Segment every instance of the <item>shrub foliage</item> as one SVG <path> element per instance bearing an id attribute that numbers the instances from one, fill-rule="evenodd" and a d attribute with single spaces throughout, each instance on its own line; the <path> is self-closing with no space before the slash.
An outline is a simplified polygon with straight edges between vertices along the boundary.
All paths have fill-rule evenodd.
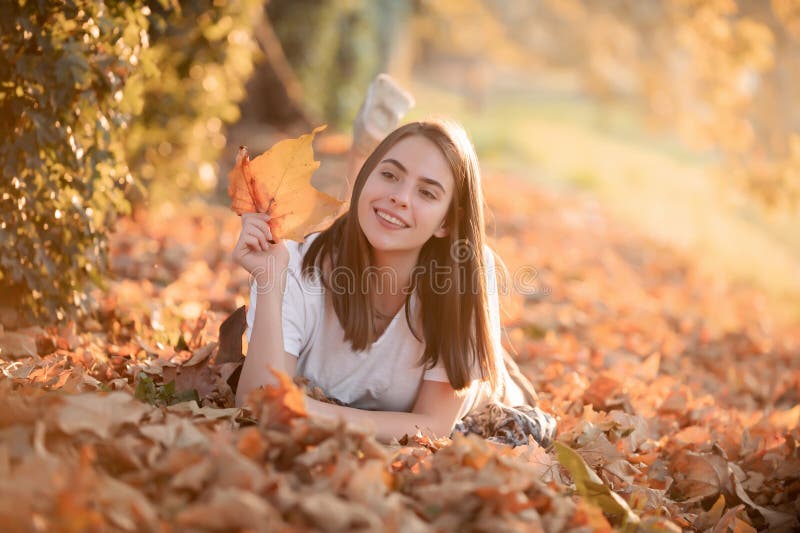
<path id="1" fill-rule="evenodd" d="M 236 102 L 243 97 L 243 84 L 252 67 L 251 23 L 259 3 L 253 0 L 222 2 L 195 0 L 185 2 L 66 0 L 11 1 L 0 4 L 0 242 L 0 303 L 24 309 L 29 316 L 46 316 L 60 320 L 85 313 L 89 308 L 87 289 L 91 282 L 102 286 L 107 269 L 107 235 L 117 217 L 129 209 L 128 197 L 156 179 L 174 182 L 187 189 L 198 185 L 197 175 L 213 182 L 223 122 L 237 119 Z"/>

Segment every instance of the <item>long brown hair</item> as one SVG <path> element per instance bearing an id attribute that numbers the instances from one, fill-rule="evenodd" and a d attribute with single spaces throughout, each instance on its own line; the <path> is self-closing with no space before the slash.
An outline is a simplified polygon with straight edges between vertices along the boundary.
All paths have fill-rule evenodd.
<path id="1" fill-rule="evenodd" d="M 433 368 L 441 358 L 451 386 L 460 391 L 471 384 L 470 368 L 480 368 L 480 379 L 488 382 L 493 391 L 497 389 L 499 374 L 490 331 L 484 250 L 485 233 L 484 204 L 478 160 L 474 148 L 462 127 L 449 121 L 427 121 L 405 124 L 389 134 L 365 161 L 356 178 L 349 209 L 313 241 L 304 255 L 303 272 L 308 276 L 312 272 L 325 272 L 321 279 L 332 302 L 335 312 L 354 351 L 364 350 L 378 339 L 373 307 L 367 292 L 332 290 L 331 277 L 333 270 L 364 274 L 370 265 L 370 245 L 358 221 L 358 201 L 366 180 L 388 150 L 403 138 L 418 134 L 433 142 L 442 152 L 449 164 L 455 183 L 453 198 L 447 214 L 448 237 L 430 237 L 422 248 L 412 276 L 412 289 L 406 296 L 406 319 L 413 334 L 422 342 L 413 322 L 409 301 L 412 293 L 416 290 L 421 307 L 421 323 L 426 346 L 420 362 L 427 369 Z M 440 288 L 443 281 L 451 289 L 443 291 L 435 286 L 433 272 L 437 273 L 435 282 Z"/>

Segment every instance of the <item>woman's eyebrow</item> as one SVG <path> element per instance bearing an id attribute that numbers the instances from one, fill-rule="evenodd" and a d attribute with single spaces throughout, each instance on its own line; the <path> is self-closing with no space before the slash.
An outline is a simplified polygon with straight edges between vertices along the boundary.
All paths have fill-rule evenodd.
<path id="1" fill-rule="evenodd" d="M 420 180 L 437 187 L 443 192 L 444 194 L 445 190 L 441 183 L 436 180 L 422 176 Z"/>
<path id="2" fill-rule="evenodd" d="M 445 191 L 444 186 L 438 181 L 421 175 L 420 180 L 437 187 L 444 193 Z M 391 163 L 398 167 L 402 172 L 407 173 L 406 167 L 396 160 L 391 158 L 388 158 L 381 161 L 381 163 Z"/>
<path id="3" fill-rule="evenodd" d="M 395 159 L 389 158 L 382 160 L 381 163 L 391 163 L 398 167 L 399 169 L 405 173 L 407 173 L 407 170 L 405 166 Z"/>

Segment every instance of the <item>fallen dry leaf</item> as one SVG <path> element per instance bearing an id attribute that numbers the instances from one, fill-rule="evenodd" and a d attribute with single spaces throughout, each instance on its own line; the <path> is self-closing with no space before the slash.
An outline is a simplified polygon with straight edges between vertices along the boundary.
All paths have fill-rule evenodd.
<path id="1" fill-rule="evenodd" d="M 254 391 L 247 400 L 246 405 L 255 413 L 261 413 L 262 418 L 268 419 L 270 423 L 275 423 L 281 425 L 287 424 L 292 420 L 298 417 L 306 417 L 307 413 L 303 393 L 286 373 L 270 368 L 270 372 L 278 379 L 278 383 L 274 385 L 270 384 L 261 389 Z"/>
<path id="2" fill-rule="evenodd" d="M 32 356 L 37 354 L 36 338 L 32 335 L 20 332 L 6 331 L 0 330 L 0 357 L 8 358 L 13 357 Z"/>
<path id="3" fill-rule="evenodd" d="M 245 312 L 248 278 L 229 258 L 241 225 L 225 206 L 174 206 L 121 219 L 109 253 L 115 278 L 104 292 L 94 292 L 99 308 L 90 319 L 70 325 L 12 326 L 36 341 L 34 355 L 0 355 L 0 530 L 203 530 L 240 528 L 282 530 L 322 529 L 340 523 L 301 503 L 310 501 L 344 513 L 342 523 L 377 524 L 373 529 L 404 531 L 467 530 L 584 530 L 609 527 L 616 521 L 574 491 L 572 481 L 553 451 L 527 444 L 512 448 L 471 435 L 435 438 L 422 434 L 402 436 L 388 447 L 349 426 L 304 415 L 303 394 L 323 394 L 299 379 L 297 389 L 284 376 L 270 392 L 262 390 L 251 410 L 235 409 L 228 381 L 241 356 L 241 322 L 229 321 L 229 337 L 220 339 L 220 325 L 235 311 Z M 797 529 L 797 488 L 800 481 L 800 329 L 776 324 L 757 292 L 706 276 L 691 259 L 642 239 L 606 216 L 596 205 L 539 190 L 521 179 L 489 173 L 487 193 L 498 237 L 490 242 L 511 269 L 534 265 L 539 275 L 527 295 L 509 294 L 513 313 L 503 317 L 520 371 L 535 383 L 541 408 L 559 416 L 559 442 L 575 450 L 610 494 L 616 494 L 639 518 L 641 531 Z M 169 380 L 186 371 L 205 376 L 197 401 L 143 403 L 132 398 L 138 384 L 149 384 L 150 400 L 170 399 Z"/>

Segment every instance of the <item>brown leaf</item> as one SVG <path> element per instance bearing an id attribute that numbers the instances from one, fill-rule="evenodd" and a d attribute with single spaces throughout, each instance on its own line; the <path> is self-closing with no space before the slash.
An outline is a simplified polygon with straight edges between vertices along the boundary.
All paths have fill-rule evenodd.
<path id="1" fill-rule="evenodd" d="M 216 487 L 234 487 L 251 491 L 260 494 L 270 482 L 270 478 L 264 470 L 261 462 L 254 461 L 249 458 L 238 453 L 235 447 L 228 446 L 227 442 L 219 454 L 219 463 L 225 466 L 217 471 L 214 483 Z"/>
<path id="2" fill-rule="evenodd" d="M 286 373 L 270 368 L 270 372 L 278 379 L 277 385 L 269 384 L 264 387 L 251 392 L 246 401 L 247 408 L 263 421 L 269 424 L 285 425 L 295 418 L 307 416 L 304 396 L 302 392 L 294 383 L 292 379 Z"/>
<path id="3" fill-rule="evenodd" d="M 4 333 L 0 332 L 0 357 L 5 358 L 31 356 L 37 355 L 36 336 L 19 332 L 13 332 L 9 331 Z"/>
<path id="4" fill-rule="evenodd" d="M 153 424 L 151 425 L 144 425 L 139 427 L 138 431 L 143 435 L 155 442 L 159 443 L 168 448 L 172 446 L 176 439 L 178 431 L 178 427 L 173 424 Z"/>
<path id="5" fill-rule="evenodd" d="M 193 390 L 197 391 L 200 398 L 205 398 L 213 394 L 217 389 L 218 374 L 216 373 L 215 369 L 206 364 L 198 364 L 200 365 L 190 366 L 164 367 L 162 374 L 164 382 L 167 383 L 174 380 L 176 393 L 181 393 Z"/>
<path id="6" fill-rule="evenodd" d="M 573 519 L 572 525 L 577 526 L 588 526 L 587 530 L 599 533 L 613 533 L 614 530 L 599 507 L 587 504 L 584 500 L 579 500 L 576 505 L 576 513 Z"/>
<path id="7" fill-rule="evenodd" d="M 617 395 L 622 392 L 622 383 L 617 378 L 610 374 L 603 374 L 592 381 L 589 387 L 584 393 L 584 401 L 598 408 L 604 408 L 616 400 Z"/>
<path id="8" fill-rule="evenodd" d="M 108 476 L 102 476 L 96 487 L 99 507 L 110 522 L 120 529 L 128 531 L 156 531 L 159 527 L 158 515 L 152 503 L 147 499 L 143 493 L 127 484 Z"/>
<path id="9" fill-rule="evenodd" d="M 635 482 L 635 478 L 642 473 L 629 462 L 623 459 L 617 459 L 619 460 L 611 461 L 603 466 L 604 470 L 612 474 L 624 482 L 625 484 L 630 485 Z"/>
<path id="10" fill-rule="evenodd" d="M 372 459 L 361 463 L 348 480 L 345 492 L 349 500 L 361 503 L 374 509 L 382 506 L 384 500 L 393 484 L 392 477 L 385 462 L 377 459 Z"/>
<path id="11" fill-rule="evenodd" d="M 723 513 L 726 506 L 726 501 L 724 495 L 720 495 L 709 510 L 699 514 L 694 524 L 693 524 L 696 529 L 701 531 L 711 527 L 718 523 Z"/>
<path id="12" fill-rule="evenodd" d="M 268 444 L 258 429 L 254 427 L 248 427 L 241 430 L 238 434 L 238 439 L 237 447 L 240 452 L 247 457 L 254 460 L 260 460 L 268 448 Z"/>
<path id="13" fill-rule="evenodd" d="M 197 462 L 185 468 L 172 477 L 169 483 L 172 488 L 199 492 L 203 487 L 211 478 L 214 471 L 214 463 L 208 458 L 202 458 Z"/>
<path id="14" fill-rule="evenodd" d="M 379 517 L 369 508 L 360 504 L 349 502 L 331 493 L 312 493 L 303 498 L 299 504 L 300 509 L 310 518 L 312 524 L 318 528 L 330 532 L 350 530 L 357 526 L 367 530 L 380 530 L 382 522 Z"/>
<path id="15" fill-rule="evenodd" d="M 661 354 L 658 352 L 654 352 L 641 363 L 636 369 L 635 373 L 638 378 L 645 380 L 653 380 L 658 374 L 661 362 Z"/>
<path id="16" fill-rule="evenodd" d="M 200 501 L 180 511 L 176 517 L 176 523 L 183 528 L 207 529 L 220 531 L 241 530 L 260 532 L 276 531 L 281 523 L 280 514 L 264 499 L 251 492 L 235 488 L 214 488 L 209 501 Z"/>
<path id="17" fill-rule="evenodd" d="M 680 450 L 671 465 L 671 471 L 675 480 L 674 489 L 678 491 L 682 497 L 690 501 L 699 501 L 705 498 L 718 495 L 728 484 L 728 464 L 722 457 L 712 454 L 698 454 L 690 451 Z"/>
<path id="18" fill-rule="evenodd" d="M 241 412 L 241 408 L 218 408 L 207 406 L 201 407 L 194 401 L 187 401 L 165 407 L 167 411 L 177 413 L 190 413 L 196 417 L 212 420 L 237 417 Z"/>
<path id="19" fill-rule="evenodd" d="M 758 505 L 753 501 L 745 490 L 740 480 L 746 478 L 744 473 L 738 466 L 733 465 L 729 478 L 734 488 L 735 494 L 746 504 L 761 514 L 768 523 L 771 529 L 778 530 L 791 527 L 794 528 L 800 526 L 800 522 L 797 517 L 787 513 L 780 512 Z"/>
<path id="20" fill-rule="evenodd" d="M 83 431 L 93 433 L 101 438 L 109 438 L 114 429 L 124 424 L 137 424 L 145 413 L 149 412 L 153 408 L 134 399 L 128 394 L 123 392 L 112 392 L 72 395 L 66 395 L 62 397 L 62 404 L 60 408 L 52 412 L 50 416 L 57 427 L 66 434 L 73 435 Z"/>
<path id="21" fill-rule="evenodd" d="M 203 362 L 207 361 L 217 346 L 217 342 L 212 342 L 198 349 L 193 352 L 191 358 L 183 363 L 182 367 L 188 367 L 196 365 Z"/>
<path id="22" fill-rule="evenodd" d="M 671 437 L 679 447 L 688 447 L 695 450 L 700 445 L 706 445 L 712 440 L 711 435 L 707 428 L 695 425 L 693 426 L 687 426 Z"/>

